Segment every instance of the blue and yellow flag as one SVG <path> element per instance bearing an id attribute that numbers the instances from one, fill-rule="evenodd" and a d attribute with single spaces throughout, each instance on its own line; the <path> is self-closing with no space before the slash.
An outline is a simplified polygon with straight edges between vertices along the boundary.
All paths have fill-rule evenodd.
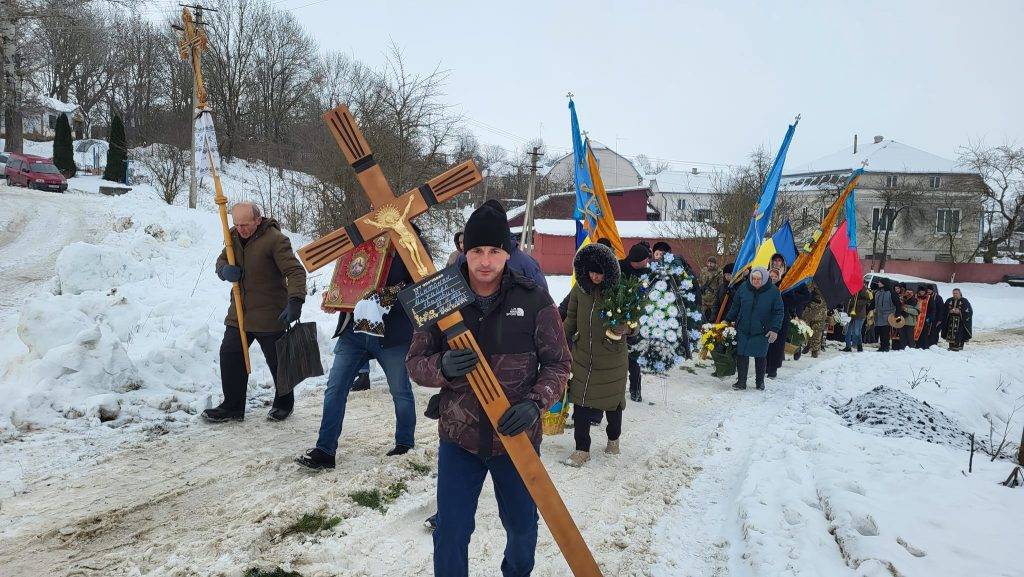
<path id="1" fill-rule="evenodd" d="M 580 222 L 588 234 L 596 229 L 597 221 L 603 216 L 598 200 L 594 194 L 594 184 L 588 160 L 587 147 L 582 139 L 574 103 L 570 98 L 569 105 L 571 116 L 571 133 L 573 144 L 574 178 L 576 203 L 573 216 L 576 221 Z"/>
<path id="2" fill-rule="evenodd" d="M 770 263 L 771 257 L 775 254 L 781 254 L 787 267 L 792 266 L 797 257 L 797 249 L 790 223 L 788 219 L 779 230 L 774 235 L 763 242 L 751 264 L 752 267 L 768 267 Z"/>
<path id="3" fill-rule="evenodd" d="M 751 265 L 759 249 L 764 241 L 767 228 L 769 226 L 776 201 L 778 189 L 788 149 L 799 120 L 798 116 L 796 121 L 789 126 L 782 144 L 764 184 L 758 205 L 751 217 L 749 226 L 743 243 L 737 255 L 734 266 L 734 279 L 739 279 L 743 270 Z"/>

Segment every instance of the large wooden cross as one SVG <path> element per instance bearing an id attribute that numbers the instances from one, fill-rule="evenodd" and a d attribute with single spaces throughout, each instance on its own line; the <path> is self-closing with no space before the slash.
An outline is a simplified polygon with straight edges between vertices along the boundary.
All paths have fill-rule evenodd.
<path id="1" fill-rule="evenodd" d="M 414 280 L 418 281 L 437 271 L 409 221 L 426 211 L 431 205 L 447 200 L 479 183 L 482 177 L 474 162 L 470 160 L 458 165 L 417 188 L 396 197 L 347 107 L 342 105 L 325 114 L 325 121 L 371 202 L 372 211 L 350 225 L 335 231 L 299 249 L 298 254 L 305 267 L 311 272 L 331 263 L 359 244 L 387 233 Z M 522 478 L 575 577 L 600 577 L 601 573 L 591 553 L 526 433 L 513 436 L 498 435 Z M 466 377 L 495 429 L 499 419 L 511 405 L 472 333 L 465 326 L 461 313 L 455 311 L 438 322 L 452 348 L 472 348 L 480 356 L 480 363 Z"/>

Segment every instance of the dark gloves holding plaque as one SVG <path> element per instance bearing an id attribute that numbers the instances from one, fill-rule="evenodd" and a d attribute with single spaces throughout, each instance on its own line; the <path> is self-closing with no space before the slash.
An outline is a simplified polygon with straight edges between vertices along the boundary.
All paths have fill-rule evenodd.
<path id="1" fill-rule="evenodd" d="M 440 368 L 443 376 L 450 381 L 454 380 L 469 373 L 475 368 L 479 361 L 479 357 L 475 351 L 471 349 L 456 349 L 443 352 L 440 362 Z"/>
<path id="2" fill-rule="evenodd" d="M 540 409 L 536 402 L 529 400 L 523 400 L 507 409 L 499 420 L 497 429 L 500 434 L 508 436 L 514 436 L 524 431 L 533 425 L 540 418 Z"/>

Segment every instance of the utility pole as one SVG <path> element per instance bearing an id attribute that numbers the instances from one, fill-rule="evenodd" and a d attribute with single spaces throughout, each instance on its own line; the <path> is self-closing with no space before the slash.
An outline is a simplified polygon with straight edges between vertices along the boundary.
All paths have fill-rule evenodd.
<path id="1" fill-rule="evenodd" d="M 532 152 L 528 153 L 531 157 L 531 171 L 526 200 L 526 207 L 523 224 L 521 238 L 521 250 L 531 255 L 534 247 L 533 222 L 537 165 L 540 157 L 539 146 L 534 146 Z"/>
<path id="2" fill-rule="evenodd" d="M 182 59 L 190 61 L 193 71 L 194 82 L 193 91 L 193 110 L 190 118 L 191 132 L 191 157 L 189 195 L 189 208 L 196 208 L 198 192 L 195 135 L 195 124 L 197 116 L 207 107 L 207 95 L 203 79 L 201 65 L 201 54 L 207 47 L 207 37 L 203 28 L 203 15 L 204 7 L 200 5 L 182 5 L 182 25 L 173 27 L 183 35 L 179 43 L 179 52 Z M 188 8 L 195 9 L 195 18 Z"/>

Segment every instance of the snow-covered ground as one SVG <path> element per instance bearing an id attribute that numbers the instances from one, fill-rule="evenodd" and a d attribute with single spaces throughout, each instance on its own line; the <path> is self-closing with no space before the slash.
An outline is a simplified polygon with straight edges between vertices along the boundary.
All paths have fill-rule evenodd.
<path id="1" fill-rule="evenodd" d="M 162 205 L 143 186 L 120 198 L 98 196 L 96 178 L 85 177 L 66 196 L 0 187 L 0 350 L 0 575 L 241 576 L 249 567 L 281 567 L 308 575 L 431 575 L 431 540 L 420 524 L 433 509 L 436 423 L 420 418 L 415 451 L 401 458 L 385 458 L 394 431 L 390 398 L 383 384 L 351 397 L 336 471 L 313 475 L 298 470 L 291 460 L 316 440 L 324 378 L 302 384 L 295 415 L 276 425 L 259 418 L 271 395 L 269 375 L 255 346 L 249 416 L 244 423 L 215 427 L 200 423 L 196 413 L 219 398 L 217 355 L 229 290 L 211 271 L 222 241 L 216 214 Z M 987 443 L 990 429 L 1016 440 L 1023 424 L 1024 365 L 1016 353 L 1024 342 L 1024 288 L 960 284 L 974 305 L 977 336 L 962 354 L 943 350 L 841 354 L 834 347 L 821 358 L 788 363 L 764 393 L 732 391 L 706 367 L 691 363 L 663 378 L 645 377 L 645 403 L 627 407 L 622 456 L 608 457 L 598 430 L 594 460 L 578 471 L 557 463 L 572 449 L 571 433 L 544 439 L 543 459 L 607 576 L 748 575 L 1016 575 L 1011 521 L 1024 515 L 1021 492 L 996 484 L 1010 473 L 1010 462 L 975 454 L 973 473 L 966 472 L 969 448 L 957 435 L 974 432 Z M 482 497 L 471 555 L 472 575 L 496 575 L 505 540 L 489 487 Z M 542 528 L 535 576 L 567 576 L 568 570 L 549 534 Z M 318 321 L 324 365 L 329 366 L 333 318 L 319 311 L 317 295 L 309 296 L 303 318 Z M 352 491 L 403 486 L 385 513 L 355 504 Z M 340 518 L 336 527 L 311 535 L 283 533 L 306 512 Z M 548 278 L 556 303 L 569 291 L 569 277 Z M 309 281 L 313 293 L 323 288 L 329 269 Z M 430 391 L 415 390 L 421 411 Z"/>

